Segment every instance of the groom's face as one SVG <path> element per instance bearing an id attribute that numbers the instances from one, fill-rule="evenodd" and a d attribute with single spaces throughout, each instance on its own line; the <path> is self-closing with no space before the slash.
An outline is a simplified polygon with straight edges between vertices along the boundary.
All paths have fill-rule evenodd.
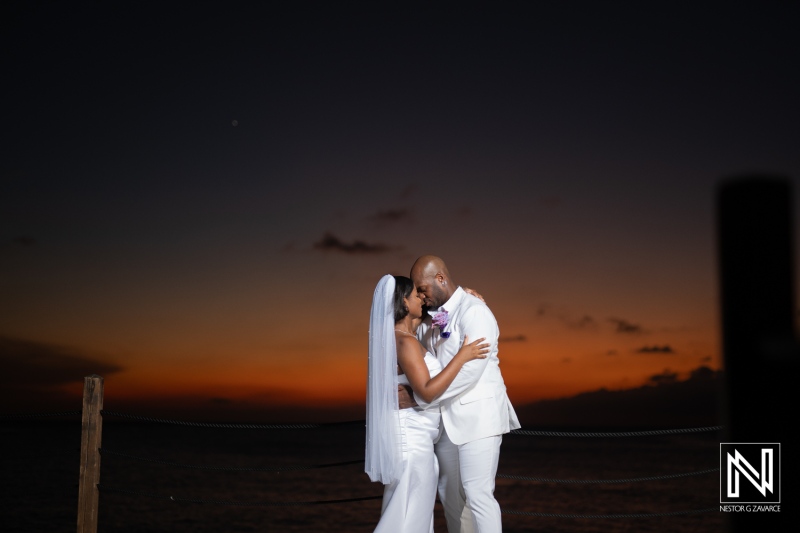
<path id="1" fill-rule="evenodd" d="M 419 295 L 422 298 L 424 306 L 431 309 L 436 309 L 442 306 L 447 300 L 447 296 L 436 277 L 431 275 L 430 277 L 420 277 L 412 280 L 416 287 Z"/>

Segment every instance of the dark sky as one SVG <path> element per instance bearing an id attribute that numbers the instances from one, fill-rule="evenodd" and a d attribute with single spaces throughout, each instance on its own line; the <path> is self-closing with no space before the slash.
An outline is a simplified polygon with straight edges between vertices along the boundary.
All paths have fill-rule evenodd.
<path id="1" fill-rule="evenodd" d="M 520 2 L 489 6 L 355 3 L 101 3 L 27 2 L 2 7 L 5 110 L 0 191 L 0 331 L 6 346 L 33 346 L 110 370 L 127 396 L 175 393 L 272 400 L 275 396 L 325 401 L 363 397 L 367 313 L 374 283 L 386 272 L 405 273 L 416 256 L 431 252 L 445 257 L 457 281 L 485 294 L 509 342 L 501 358 L 518 381 L 508 384 L 512 400 L 556 397 L 601 387 L 636 387 L 663 371 L 687 373 L 701 364 L 719 368 L 713 214 L 715 188 L 722 177 L 752 172 L 785 174 L 795 186 L 800 175 L 798 4 L 728 3 L 714 8 L 670 3 Z"/>

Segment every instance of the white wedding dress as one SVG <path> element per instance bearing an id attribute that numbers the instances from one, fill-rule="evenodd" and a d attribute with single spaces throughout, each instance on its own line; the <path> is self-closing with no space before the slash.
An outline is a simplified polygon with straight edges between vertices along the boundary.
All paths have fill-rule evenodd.
<path id="1" fill-rule="evenodd" d="M 398 480 L 385 486 L 383 498 L 381 518 L 374 533 L 433 533 L 433 510 L 436 496 L 438 480 L 438 465 L 433 446 L 439 435 L 440 412 L 437 404 L 425 410 L 418 408 L 401 409 L 399 413 L 402 448 L 403 472 Z M 442 367 L 434 355 L 426 353 L 424 359 L 432 378 L 438 374 Z M 406 376 L 400 375 L 397 382 L 408 384 Z"/>

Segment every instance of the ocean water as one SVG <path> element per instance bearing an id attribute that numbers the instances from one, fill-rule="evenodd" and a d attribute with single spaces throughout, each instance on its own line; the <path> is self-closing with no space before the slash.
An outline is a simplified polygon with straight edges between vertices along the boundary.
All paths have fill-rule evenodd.
<path id="1" fill-rule="evenodd" d="M 383 487 L 369 481 L 360 464 L 308 470 L 275 472 L 202 470 L 137 460 L 108 453 L 102 459 L 101 486 L 128 492 L 100 491 L 99 531 L 104 533 L 161 532 L 372 532 L 380 513 L 380 500 L 334 504 L 291 506 L 224 505 L 173 501 L 169 497 L 215 501 L 258 502 L 298 502 L 380 496 Z M 183 464 L 220 467 L 261 468 L 278 465 L 303 466 L 363 459 L 364 429 L 359 425 L 300 430 L 249 430 L 196 428 L 111 421 L 104 424 L 103 447 L 106 451 Z M 714 432 L 683 435 L 611 438 L 564 438 L 505 435 L 498 473 L 550 479 L 625 479 L 700 471 L 718 467 L 719 436 Z M 0 423 L 0 437 L 3 443 L 0 532 L 74 532 L 76 527 L 80 436 L 79 420 Z M 672 479 L 611 484 L 546 483 L 498 478 L 495 494 L 503 510 L 576 515 L 663 513 L 718 507 L 718 473 Z M 715 532 L 727 530 L 725 518 L 717 510 L 693 515 L 638 518 L 574 518 L 503 515 L 505 533 L 537 531 L 566 532 Z M 440 504 L 435 507 L 435 532 L 447 532 Z"/>

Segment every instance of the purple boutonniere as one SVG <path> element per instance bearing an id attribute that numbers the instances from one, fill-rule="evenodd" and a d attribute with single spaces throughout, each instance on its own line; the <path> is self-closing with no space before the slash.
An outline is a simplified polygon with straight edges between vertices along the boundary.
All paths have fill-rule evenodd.
<path id="1" fill-rule="evenodd" d="M 446 309 L 432 315 L 432 326 L 440 328 L 440 334 L 444 339 L 449 338 L 451 332 L 447 331 L 444 331 L 448 324 L 448 312 Z"/>

